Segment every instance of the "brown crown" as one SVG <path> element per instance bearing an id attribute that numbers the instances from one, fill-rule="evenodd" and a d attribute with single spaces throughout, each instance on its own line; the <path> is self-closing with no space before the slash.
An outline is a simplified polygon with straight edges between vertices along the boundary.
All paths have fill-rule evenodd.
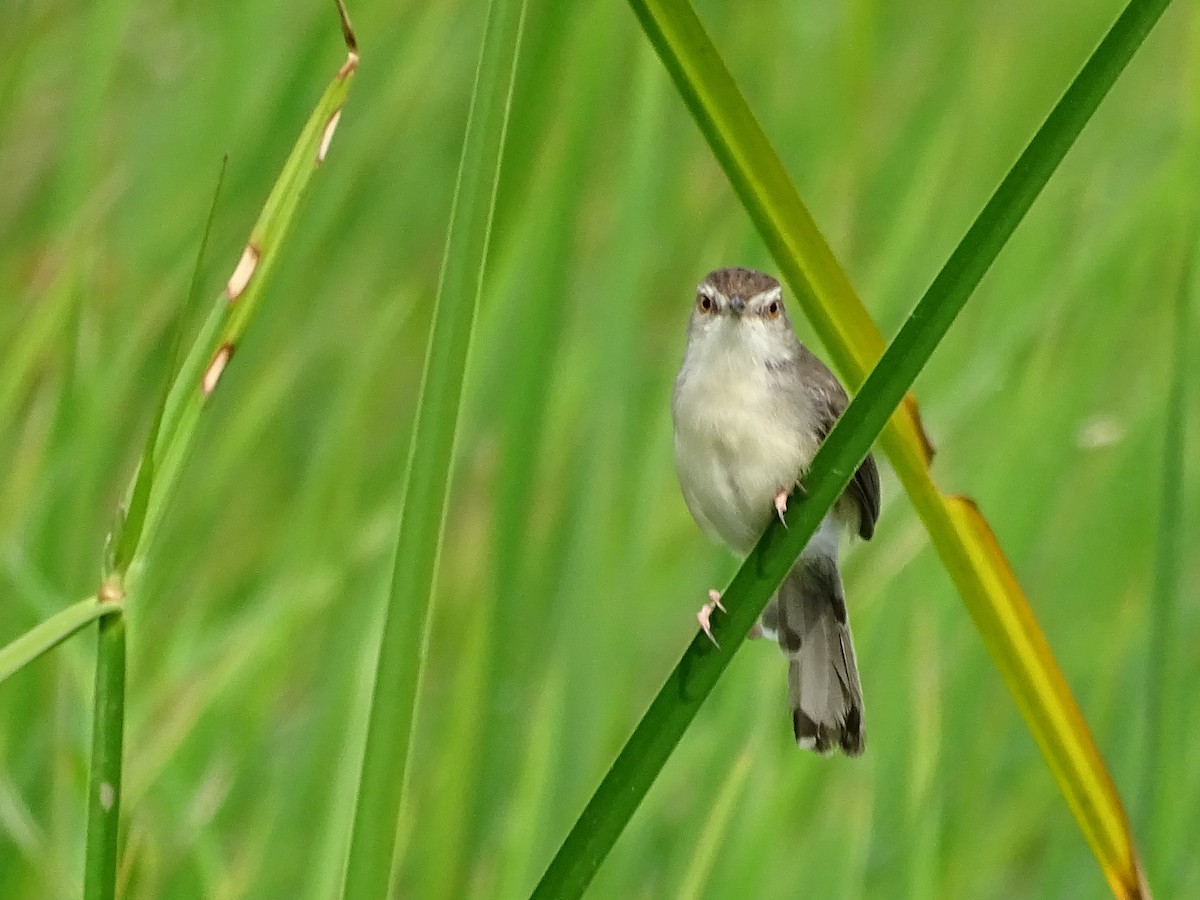
<path id="1" fill-rule="evenodd" d="M 759 271 L 740 267 L 729 267 L 714 270 L 703 281 L 728 298 L 739 296 L 745 301 L 764 292 L 780 287 L 777 280 Z"/>

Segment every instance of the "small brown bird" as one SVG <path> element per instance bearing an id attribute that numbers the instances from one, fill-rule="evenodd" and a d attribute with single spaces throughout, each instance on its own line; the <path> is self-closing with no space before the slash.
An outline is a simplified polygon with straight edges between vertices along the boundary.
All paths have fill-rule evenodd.
<path id="1" fill-rule="evenodd" d="M 783 515 L 788 497 L 812 462 L 819 445 L 848 404 L 847 394 L 831 371 L 797 339 L 783 305 L 781 285 L 772 277 L 754 270 L 733 267 L 712 271 L 697 288 L 682 367 L 676 379 L 672 405 L 676 469 L 687 506 L 702 530 L 744 556 L 753 548 L 773 513 Z M 794 733 L 799 746 L 825 753 L 836 747 L 851 756 L 863 753 L 865 738 L 862 692 L 838 564 L 839 537 L 846 529 L 870 540 L 880 511 L 880 483 L 876 464 L 869 454 L 766 608 L 752 635 L 775 638 L 789 661 L 788 683 Z M 708 620 L 721 597 L 710 591 L 711 601 L 697 613 L 701 625 L 711 638 Z"/>

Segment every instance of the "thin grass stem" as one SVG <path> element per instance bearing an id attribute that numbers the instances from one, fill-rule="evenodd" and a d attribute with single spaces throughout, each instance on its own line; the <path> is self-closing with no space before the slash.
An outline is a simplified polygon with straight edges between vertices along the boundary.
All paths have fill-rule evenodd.
<path id="1" fill-rule="evenodd" d="M 93 719 L 92 753 L 87 792 L 87 827 L 83 900 L 112 900 L 116 892 L 124 724 L 125 720 L 125 671 L 126 633 L 124 616 L 114 615 L 101 619 L 98 630 Z M 102 591 L 98 602 L 118 604 L 123 600 L 116 585 L 110 582 Z"/>

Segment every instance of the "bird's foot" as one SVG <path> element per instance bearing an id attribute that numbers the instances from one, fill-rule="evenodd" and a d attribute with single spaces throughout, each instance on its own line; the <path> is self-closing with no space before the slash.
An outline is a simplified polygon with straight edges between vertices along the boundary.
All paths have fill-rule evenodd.
<path id="1" fill-rule="evenodd" d="M 788 490 L 782 490 L 774 497 L 774 506 L 780 520 L 786 527 L 785 514 L 790 493 Z"/>
<path id="2" fill-rule="evenodd" d="M 781 522 L 786 526 L 785 514 L 788 504 L 788 498 L 793 491 L 803 498 L 808 495 L 802 483 L 798 480 L 791 489 L 782 489 L 774 498 L 774 507 Z"/>
<path id="3" fill-rule="evenodd" d="M 702 630 L 718 649 L 719 645 L 713 634 L 710 622 L 711 615 L 715 609 L 719 609 L 723 612 L 727 611 L 721 602 L 721 593 L 715 589 L 709 591 L 710 601 L 702 606 L 695 616 Z"/>

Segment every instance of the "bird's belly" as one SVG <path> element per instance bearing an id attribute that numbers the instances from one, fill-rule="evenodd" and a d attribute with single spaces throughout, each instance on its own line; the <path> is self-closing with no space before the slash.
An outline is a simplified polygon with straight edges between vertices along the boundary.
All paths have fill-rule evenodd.
<path id="1" fill-rule="evenodd" d="M 707 415 L 682 416 L 676 427 L 675 456 L 680 483 L 686 503 L 701 528 L 712 537 L 723 541 L 737 552 L 748 553 L 760 536 L 774 510 L 773 499 L 782 490 L 790 490 L 811 459 L 811 452 L 790 428 L 762 429 L 763 415 L 770 415 L 769 411 L 731 404 L 738 412 L 723 414 L 718 418 Z"/>

